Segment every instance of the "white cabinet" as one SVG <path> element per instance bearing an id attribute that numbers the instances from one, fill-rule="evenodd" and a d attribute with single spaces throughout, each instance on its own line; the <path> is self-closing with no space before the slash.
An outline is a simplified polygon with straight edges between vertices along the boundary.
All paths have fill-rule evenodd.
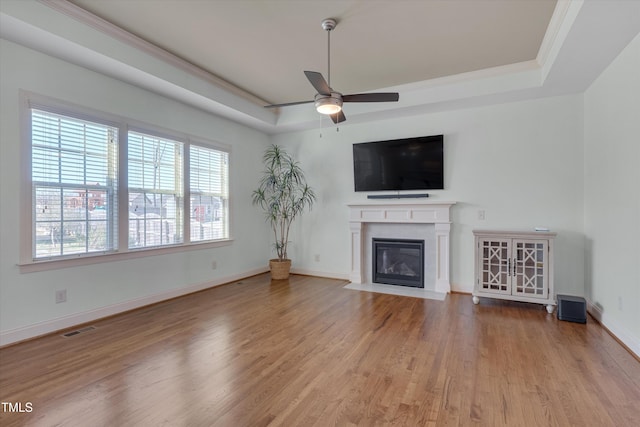
<path id="1" fill-rule="evenodd" d="M 473 304 L 479 304 L 479 297 L 486 297 L 544 304 L 548 312 L 552 314 L 555 303 L 553 288 L 553 243 L 556 233 L 544 232 L 526 232 L 487 230 L 474 230 L 475 242 L 475 282 L 473 294 Z"/>

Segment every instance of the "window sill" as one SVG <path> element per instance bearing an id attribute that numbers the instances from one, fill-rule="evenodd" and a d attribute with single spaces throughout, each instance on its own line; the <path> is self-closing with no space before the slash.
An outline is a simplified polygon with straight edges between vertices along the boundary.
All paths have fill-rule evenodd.
<path id="1" fill-rule="evenodd" d="M 216 241 L 166 247 L 143 249 L 131 249 L 125 252 L 103 253 L 95 255 L 83 255 L 71 258 L 44 260 L 23 262 L 18 264 L 21 273 L 30 273 L 58 269 L 84 266 L 88 265 L 140 258 L 198 250 L 227 246 L 232 245 L 233 239 L 216 240 Z"/>

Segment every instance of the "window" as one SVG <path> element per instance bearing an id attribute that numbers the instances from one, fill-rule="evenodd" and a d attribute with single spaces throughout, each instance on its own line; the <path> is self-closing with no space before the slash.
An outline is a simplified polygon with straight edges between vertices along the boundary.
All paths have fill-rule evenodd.
<path id="1" fill-rule="evenodd" d="M 228 191 L 229 155 L 228 150 L 213 147 L 206 143 L 194 143 L 187 137 L 159 137 L 167 131 L 155 133 L 152 127 L 145 127 L 146 131 L 129 130 L 130 124 L 121 119 L 103 118 L 101 114 L 67 113 L 71 109 L 51 108 L 38 104 L 37 108 L 30 105 L 31 205 L 31 255 L 33 261 L 51 260 L 137 251 L 229 240 L 229 195 Z"/>
<path id="2" fill-rule="evenodd" d="M 192 242 L 222 238 L 228 235 L 228 186 L 227 182 L 228 170 L 228 153 L 198 146 L 190 146 L 190 179 L 189 183 L 190 193 L 190 237 Z"/>
<path id="3" fill-rule="evenodd" d="M 150 247 L 182 243 L 183 201 L 183 144 L 179 142 L 155 137 L 135 132 L 128 132 L 128 158 L 129 248 Z"/>
<path id="4" fill-rule="evenodd" d="M 38 110 L 32 110 L 32 215 L 33 221 L 32 234 L 33 238 L 32 253 L 34 259 L 111 251 L 117 248 L 117 129 L 106 125 L 76 119 Z"/>

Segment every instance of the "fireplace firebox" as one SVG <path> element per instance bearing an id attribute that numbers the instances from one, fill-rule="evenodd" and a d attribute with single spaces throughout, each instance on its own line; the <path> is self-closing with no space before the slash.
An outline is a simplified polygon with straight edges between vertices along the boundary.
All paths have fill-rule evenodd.
<path id="1" fill-rule="evenodd" d="M 390 239 L 372 238 L 373 268 L 373 282 L 377 283 L 424 288 L 424 240 Z"/>

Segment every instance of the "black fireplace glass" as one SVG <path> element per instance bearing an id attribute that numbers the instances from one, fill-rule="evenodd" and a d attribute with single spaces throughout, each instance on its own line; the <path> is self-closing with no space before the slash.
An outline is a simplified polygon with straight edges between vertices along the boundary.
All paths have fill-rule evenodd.
<path id="1" fill-rule="evenodd" d="M 373 255 L 373 282 L 377 283 L 424 288 L 424 240 L 392 239 L 385 239 L 375 238 L 372 241 Z"/>

